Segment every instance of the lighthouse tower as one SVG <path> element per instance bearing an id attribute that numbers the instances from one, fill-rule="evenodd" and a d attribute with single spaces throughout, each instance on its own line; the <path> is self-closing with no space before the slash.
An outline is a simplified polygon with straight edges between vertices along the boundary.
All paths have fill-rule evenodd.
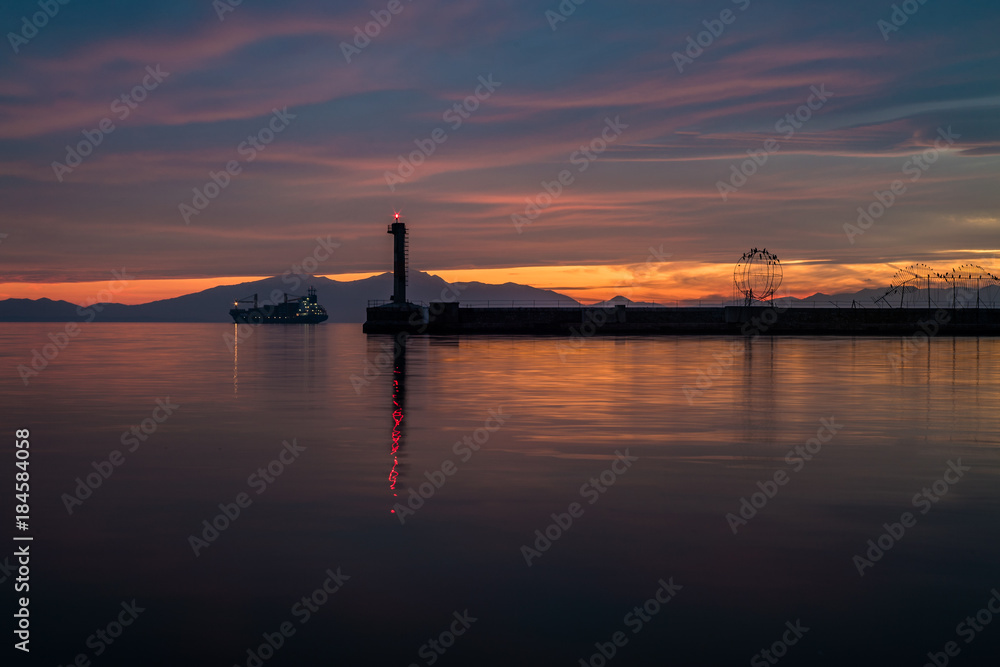
<path id="1" fill-rule="evenodd" d="M 408 260 L 408 241 L 405 223 L 399 222 L 399 213 L 395 213 L 394 222 L 390 224 L 387 233 L 394 235 L 394 260 L 393 264 L 394 278 L 393 294 L 390 300 L 395 304 L 403 305 L 407 303 L 406 295 Z"/>

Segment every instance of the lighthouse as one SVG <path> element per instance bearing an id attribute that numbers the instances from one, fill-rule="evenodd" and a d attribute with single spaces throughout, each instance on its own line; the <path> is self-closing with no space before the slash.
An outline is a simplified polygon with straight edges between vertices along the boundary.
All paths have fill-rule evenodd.
<path id="1" fill-rule="evenodd" d="M 405 223 L 399 222 L 399 213 L 395 213 L 394 222 L 390 224 L 387 233 L 394 235 L 394 259 L 393 268 L 394 272 L 393 291 L 391 301 L 395 304 L 403 305 L 407 303 L 406 295 L 407 279 L 408 249 L 407 233 Z"/>

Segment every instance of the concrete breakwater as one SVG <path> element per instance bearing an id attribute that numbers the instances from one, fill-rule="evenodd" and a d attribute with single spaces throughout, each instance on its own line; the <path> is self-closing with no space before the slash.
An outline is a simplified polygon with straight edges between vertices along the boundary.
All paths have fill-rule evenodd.
<path id="1" fill-rule="evenodd" d="M 980 308 L 937 309 L 933 308 L 785 308 L 767 305 L 712 307 L 551 307 L 462 307 L 457 303 L 433 302 L 426 306 L 408 303 L 368 307 L 363 332 L 368 333 L 395 333 L 405 331 L 411 334 L 445 335 L 472 334 L 565 335 L 831 335 L 904 336 L 923 331 L 926 335 L 965 336 L 1000 335 L 1000 309 Z"/>

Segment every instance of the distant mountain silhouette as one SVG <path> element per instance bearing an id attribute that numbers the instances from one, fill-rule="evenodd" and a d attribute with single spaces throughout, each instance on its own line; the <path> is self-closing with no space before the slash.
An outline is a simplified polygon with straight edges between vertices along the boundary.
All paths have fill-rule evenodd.
<path id="1" fill-rule="evenodd" d="M 954 304 L 961 308 L 976 307 L 977 296 L 975 290 L 953 289 L 949 287 L 933 287 L 929 289 L 908 286 L 887 294 L 888 288 L 868 288 L 852 293 L 841 293 L 830 295 L 818 293 L 804 299 L 788 298 L 794 305 L 806 305 L 820 307 L 851 307 L 852 303 L 856 303 L 857 307 L 870 308 L 926 307 L 937 308 L 951 308 Z M 994 285 L 982 287 L 978 296 L 981 307 L 1000 307 L 1000 288 Z"/>
<path id="2" fill-rule="evenodd" d="M 326 278 L 290 274 L 239 284 L 214 287 L 200 292 L 139 305 L 101 304 L 87 308 L 64 301 L 20 299 L 0 300 L 0 321 L 66 322 L 71 321 L 133 322 L 232 322 L 228 312 L 234 301 L 257 293 L 261 304 L 275 292 L 281 300 L 283 293 L 303 295 L 309 285 L 316 288 L 319 303 L 327 308 L 331 322 L 365 322 L 368 300 L 389 300 L 393 289 L 391 273 L 354 281 L 337 281 Z M 575 303 L 574 299 L 552 291 L 513 283 L 497 285 L 474 282 L 453 285 L 436 276 L 422 272 L 411 271 L 407 295 L 411 301 L 442 301 L 479 302 L 490 301 L 497 305 L 505 301 L 567 301 Z"/>
<path id="3" fill-rule="evenodd" d="M 88 308 L 67 302 L 47 299 L 8 299 L 0 302 L 0 322 L 59 322 L 82 321 L 122 322 L 231 322 L 228 311 L 234 301 L 257 293 L 261 303 L 269 299 L 272 293 L 302 295 L 310 285 L 316 287 L 319 301 L 327 309 L 331 322 L 360 323 L 365 321 L 368 300 L 388 300 L 392 291 L 392 274 L 383 274 L 356 281 L 337 281 L 325 278 L 296 275 L 278 276 L 261 280 L 212 288 L 196 293 L 139 305 L 101 304 Z M 407 295 L 411 301 L 458 301 L 472 305 L 527 305 L 553 305 L 556 301 L 577 304 L 572 298 L 553 291 L 512 283 L 498 285 L 475 282 L 453 285 L 436 276 L 422 272 L 411 272 Z M 888 288 L 868 288 L 854 293 L 816 294 L 805 298 L 785 297 L 775 301 L 795 307 L 853 307 L 874 308 L 899 307 L 901 301 L 908 307 L 927 307 L 927 290 L 907 288 L 905 295 L 898 291 L 883 298 Z M 632 301 L 621 295 L 594 305 L 607 307 L 622 304 L 632 307 L 649 306 L 735 305 L 731 297 L 709 296 L 701 300 L 666 300 L 660 304 Z M 959 307 L 975 307 L 975 293 L 954 292 L 948 288 L 933 288 L 930 292 L 930 306 L 949 308 L 957 295 Z M 990 286 L 982 289 L 980 297 L 985 307 L 1000 307 L 1000 287 Z"/>
<path id="4" fill-rule="evenodd" d="M 774 304 L 795 307 L 884 308 L 915 307 L 951 308 L 954 302 L 961 308 L 976 308 L 976 294 L 974 290 L 954 290 L 949 287 L 931 288 L 928 301 L 928 290 L 907 286 L 904 293 L 901 287 L 888 295 L 889 287 L 863 289 L 857 292 L 831 294 L 817 293 L 808 297 L 775 297 Z M 621 294 L 609 299 L 592 305 L 596 307 L 612 307 L 618 305 L 633 307 L 679 306 L 684 307 L 700 306 L 743 305 L 743 301 L 717 295 L 710 295 L 700 299 L 680 300 L 667 300 L 660 302 L 633 301 Z M 979 296 L 981 307 L 1000 307 L 1000 287 L 990 285 L 981 289 Z"/>
<path id="5" fill-rule="evenodd" d="M 617 295 L 610 299 L 592 304 L 596 307 L 611 307 L 619 305 L 624 305 L 632 307 L 654 307 L 664 305 L 674 305 L 673 303 L 663 304 L 659 304 L 654 302 L 634 301 L 622 295 Z M 720 305 L 718 302 L 714 305 Z"/>

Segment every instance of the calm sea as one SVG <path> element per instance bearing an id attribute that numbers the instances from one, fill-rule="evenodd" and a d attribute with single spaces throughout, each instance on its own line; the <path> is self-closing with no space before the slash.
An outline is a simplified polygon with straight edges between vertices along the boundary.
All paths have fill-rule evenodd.
<path id="1" fill-rule="evenodd" d="M 3 586 L 15 599 L 14 535 L 30 535 L 30 659 L 7 647 L 23 664 L 70 665 L 82 655 L 94 665 L 799 665 L 925 665 L 995 665 L 1000 643 L 1000 582 L 1000 340 L 867 338 L 422 338 L 396 353 L 390 337 L 362 335 L 360 325 L 264 326 L 232 345 L 232 325 L 86 324 L 26 386 L 17 372 L 63 328 L 58 324 L 5 324 L 0 327 L 0 397 L 5 443 Z M 30 430 L 30 525 L 23 533 L 14 525 L 15 430 Z M 2 632 L 13 643 L 13 601 Z"/>

